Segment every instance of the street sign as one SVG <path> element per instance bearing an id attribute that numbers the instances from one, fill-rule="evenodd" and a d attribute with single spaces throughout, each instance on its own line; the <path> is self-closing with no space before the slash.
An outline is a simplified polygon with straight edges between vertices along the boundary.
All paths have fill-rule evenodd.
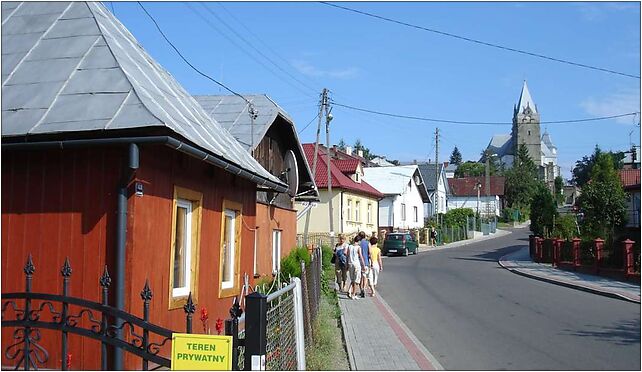
<path id="1" fill-rule="evenodd" d="M 203 335 L 199 334 L 185 334 L 173 333 L 172 339 L 171 370 L 232 370 L 232 336 Z"/>

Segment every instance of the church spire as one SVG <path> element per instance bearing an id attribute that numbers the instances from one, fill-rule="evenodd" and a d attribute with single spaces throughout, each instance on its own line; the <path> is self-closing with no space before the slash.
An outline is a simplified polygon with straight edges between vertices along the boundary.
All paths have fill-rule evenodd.
<path id="1" fill-rule="evenodd" d="M 524 80 L 523 86 L 521 92 L 517 107 L 518 109 L 518 113 L 522 113 L 528 106 L 532 112 L 537 113 L 536 105 L 535 104 L 528 89 L 526 80 Z"/>

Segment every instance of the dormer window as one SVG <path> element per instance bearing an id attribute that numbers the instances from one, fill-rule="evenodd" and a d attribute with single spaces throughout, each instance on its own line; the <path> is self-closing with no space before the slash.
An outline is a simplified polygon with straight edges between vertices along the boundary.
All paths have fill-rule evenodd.
<path id="1" fill-rule="evenodd" d="M 359 182 L 359 173 L 355 173 L 355 181 L 358 182 Z"/>

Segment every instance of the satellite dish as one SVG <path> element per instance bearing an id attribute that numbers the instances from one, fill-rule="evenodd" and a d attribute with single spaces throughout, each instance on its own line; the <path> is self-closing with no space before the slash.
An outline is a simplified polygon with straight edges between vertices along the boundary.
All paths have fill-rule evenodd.
<path id="1" fill-rule="evenodd" d="M 285 168 L 284 172 L 285 174 L 286 182 L 289 186 L 288 193 L 291 197 L 295 197 L 297 193 L 299 184 L 298 164 L 297 163 L 294 152 L 292 150 L 288 150 L 285 155 L 284 162 Z"/>

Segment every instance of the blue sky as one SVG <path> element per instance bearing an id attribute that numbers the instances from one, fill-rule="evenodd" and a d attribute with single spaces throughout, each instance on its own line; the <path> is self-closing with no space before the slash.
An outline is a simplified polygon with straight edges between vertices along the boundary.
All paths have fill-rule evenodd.
<path id="1" fill-rule="evenodd" d="M 330 89 L 333 101 L 353 106 L 398 114 L 460 121 L 509 122 L 525 79 L 543 121 L 591 118 L 640 111 L 640 79 L 585 69 L 480 45 L 386 22 L 314 2 L 226 2 L 222 3 L 146 2 L 145 6 L 175 45 L 193 65 L 240 93 L 265 93 L 283 107 L 294 119 L 302 142 L 314 142 L 316 122 L 301 131 L 317 114 L 319 93 L 323 87 Z M 640 76 L 640 2 L 583 3 L 539 2 L 530 3 L 510 2 L 359 2 L 340 5 L 449 33 L 552 57 Z M 435 127 L 440 129 L 439 160 L 447 160 L 456 145 L 462 153 L 464 160 L 477 160 L 493 134 L 510 134 L 511 125 L 454 125 L 392 118 L 359 112 L 334 106 L 330 140 L 335 144 L 341 139 L 351 145 L 357 138 L 374 153 L 402 161 L 435 159 Z M 598 144 L 603 150 L 624 150 L 640 142 L 639 118 L 630 117 L 583 123 L 541 125 L 549 132 L 558 151 L 563 176 L 569 179 L 572 166 Z M 135 2 L 105 2 L 107 6 L 132 33 L 149 53 L 192 94 L 228 94 L 224 90 L 188 67 L 162 38 L 151 21 Z"/>

